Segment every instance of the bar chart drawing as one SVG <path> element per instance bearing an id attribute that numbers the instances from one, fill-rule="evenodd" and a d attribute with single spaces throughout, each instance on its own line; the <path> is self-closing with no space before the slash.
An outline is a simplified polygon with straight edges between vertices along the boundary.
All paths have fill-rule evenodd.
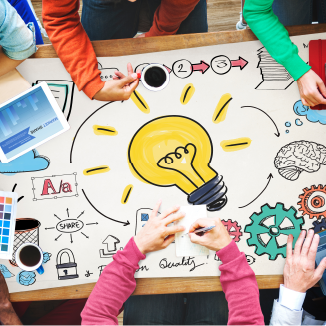
<path id="1" fill-rule="evenodd" d="M 36 94 L 35 93 L 28 96 L 24 99 L 22 99 L 13 104 L 9 107 L 1 111 L 0 112 L 0 128 L 2 132 L 5 137 L 11 134 L 13 130 L 9 127 L 11 122 L 12 126 L 16 126 L 19 119 L 19 117 L 15 109 L 15 105 L 19 109 L 21 106 L 24 110 L 28 106 L 25 101 L 28 100 L 28 102 L 33 110 L 33 111 L 37 111 L 38 109 L 37 102 L 38 104 L 38 99 Z"/>
<path id="2" fill-rule="evenodd" d="M 75 84 L 71 81 L 59 80 L 38 80 L 34 83 L 37 84 L 44 81 L 48 84 L 48 85 L 58 104 L 67 120 L 68 121 L 70 116 L 73 102 L 73 97 Z"/>

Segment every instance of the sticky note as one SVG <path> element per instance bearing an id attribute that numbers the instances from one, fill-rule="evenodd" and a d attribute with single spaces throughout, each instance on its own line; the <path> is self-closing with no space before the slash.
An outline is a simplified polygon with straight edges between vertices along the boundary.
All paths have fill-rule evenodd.
<path id="1" fill-rule="evenodd" d="M 6 204 L 12 204 L 12 198 L 8 197 L 6 197 Z"/>
<path id="2" fill-rule="evenodd" d="M 4 203 L 4 199 L 6 199 L 4 197 L 0 197 L 0 203 Z"/>

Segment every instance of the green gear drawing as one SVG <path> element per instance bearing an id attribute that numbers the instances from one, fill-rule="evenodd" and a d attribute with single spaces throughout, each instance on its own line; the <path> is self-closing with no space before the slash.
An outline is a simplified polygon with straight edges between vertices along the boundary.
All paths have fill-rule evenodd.
<path id="1" fill-rule="evenodd" d="M 288 210 L 284 209 L 284 205 L 281 203 L 277 203 L 275 207 L 271 207 L 267 204 L 261 207 L 261 213 L 253 213 L 250 218 L 253 222 L 246 226 L 244 231 L 251 235 L 247 242 L 249 246 L 256 246 L 255 253 L 258 255 L 268 254 L 270 260 L 275 260 L 278 255 L 282 255 L 284 259 L 286 256 L 286 244 L 279 246 L 277 239 L 281 234 L 286 235 L 292 234 L 294 236 L 293 247 L 302 229 L 304 222 L 303 217 L 297 217 L 297 211 L 292 207 Z M 263 234 L 270 237 L 267 243 L 263 242 L 261 235 Z M 292 226 L 283 227 L 282 223 L 287 221 L 288 225 L 292 223 Z M 271 223 L 271 221 L 276 222 L 269 225 L 265 224 L 271 218 L 275 219 L 268 222 Z"/>

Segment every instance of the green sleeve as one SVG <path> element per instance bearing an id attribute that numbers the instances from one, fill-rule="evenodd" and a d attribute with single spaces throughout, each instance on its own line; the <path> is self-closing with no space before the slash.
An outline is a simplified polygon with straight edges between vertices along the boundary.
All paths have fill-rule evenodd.
<path id="1" fill-rule="evenodd" d="M 288 32 L 280 22 L 275 14 L 273 13 L 272 6 L 274 0 L 246 0 L 243 12 L 244 17 L 250 27 L 257 37 L 262 43 L 266 49 L 276 61 L 284 66 L 292 77 L 296 80 L 308 71 L 311 67 L 302 60 L 298 54 L 298 47 L 290 40 Z"/>

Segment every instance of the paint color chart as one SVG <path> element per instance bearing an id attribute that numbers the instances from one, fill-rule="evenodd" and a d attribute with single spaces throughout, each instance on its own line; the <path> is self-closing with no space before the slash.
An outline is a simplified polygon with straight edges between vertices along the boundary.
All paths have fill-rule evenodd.
<path id="1" fill-rule="evenodd" d="M 16 217 L 17 205 L 17 199 L 18 197 L 16 193 L 10 192 L 0 192 L 0 259 L 10 259 L 12 256 L 14 238 Z"/>

